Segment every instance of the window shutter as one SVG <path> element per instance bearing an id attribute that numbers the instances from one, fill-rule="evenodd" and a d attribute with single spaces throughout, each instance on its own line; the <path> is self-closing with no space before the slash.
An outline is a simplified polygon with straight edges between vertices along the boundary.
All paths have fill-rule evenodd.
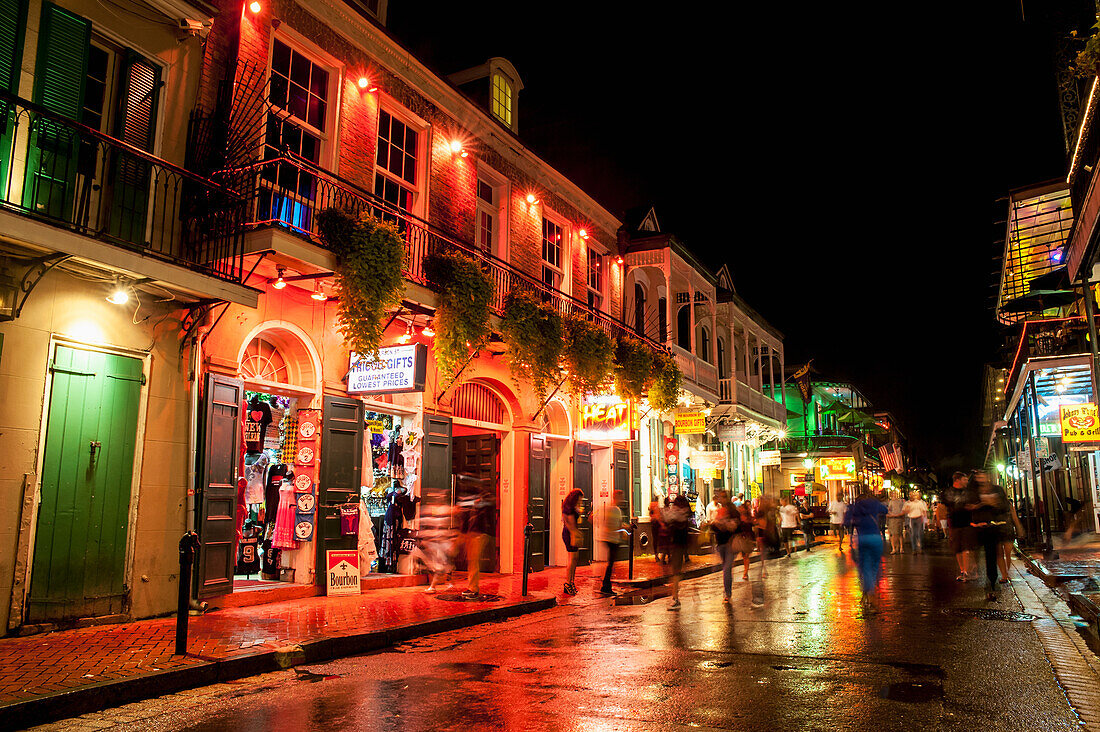
<path id="1" fill-rule="evenodd" d="M 152 152 L 160 87 L 160 68 L 135 52 L 128 51 L 122 78 L 122 91 L 119 104 L 120 110 L 116 135 L 119 139 L 147 152 Z"/>
<path id="2" fill-rule="evenodd" d="M 25 0 L 0 0 L 0 89 L 12 92 L 17 91 L 20 64 L 22 56 L 23 30 L 25 26 L 26 6 Z"/>
<path id="3" fill-rule="evenodd" d="M 37 58 L 35 94 L 35 101 L 50 110 L 73 119 L 79 119 L 83 101 L 83 90 L 87 67 L 87 58 L 91 26 L 89 21 L 48 2 L 44 2 Z"/>

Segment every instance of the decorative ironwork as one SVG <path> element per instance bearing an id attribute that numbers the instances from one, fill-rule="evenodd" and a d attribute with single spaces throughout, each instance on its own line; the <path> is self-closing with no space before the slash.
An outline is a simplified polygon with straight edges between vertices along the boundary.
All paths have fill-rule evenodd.
<path id="1" fill-rule="evenodd" d="M 18 318 L 31 293 L 47 273 L 63 262 L 71 258 L 71 255 L 57 254 L 52 254 L 31 259 L 21 260 L 8 260 L 11 264 L 27 266 L 18 285 L 11 294 L 11 313 L 0 312 L 0 322 L 12 321 Z"/>

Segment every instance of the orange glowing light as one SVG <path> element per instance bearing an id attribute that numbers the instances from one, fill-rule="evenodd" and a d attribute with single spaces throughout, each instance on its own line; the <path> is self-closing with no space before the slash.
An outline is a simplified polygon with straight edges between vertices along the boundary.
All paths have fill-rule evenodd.
<path id="1" fill-rule="evenodd" d="M 370 83 L 369 79 L 365 76 L 359 78 L 357 83 L 360 89 L 365 89 L 369 87 Z"/>
<path id="2" fill-rule="evenodd" d="M 579 236 L 583 239 L 588 240 L 589 236 L 586 230 L 586 229 L 580 229 L 579 232 Z"/>
<path id="3" fill-rule="evenodd" d="M 528 193 L 526 196 L 527 203 L 533 205 L 538 203 L 539 199 L 532 193 Z"/>
<path id="4" fill-rule="evenodd" d="M 256 0 L 252 1 L 249 6 L 250 9 L 253 14 L 257 14 L 261 11 L 262 7 L 261 3 Z"/>
<path id="5" fill-rule="evenodd" d="M 449 144 L 450 149 L 453 154 L 459 154 L 462 150 L 462 143 L 458 140 L 452 140 Z"/>

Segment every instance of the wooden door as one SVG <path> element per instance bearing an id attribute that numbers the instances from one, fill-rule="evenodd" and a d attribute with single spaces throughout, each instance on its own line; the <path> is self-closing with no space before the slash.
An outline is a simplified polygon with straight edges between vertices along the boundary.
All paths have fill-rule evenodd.
<path id="1" fill-rule="evenodd" d="M 31 622 L 123 613 L 128 599 L 125 569 L 140 394 L 144 379 L 142 362 L 137 359 L 58 345 L 50 369 L 52 376 L 42 474 L 41 490 L 26 619 Z"/>
<path id="2" fill-rule="evenodd" d="M 424 447 L 422 459 L 421 490 L 422 502 L 424 506 L 449 506 L 454 504 L 452 473 L 453 469 L 452 458 L 452 423 L 450 418 L 432 415 L 424 415 Z"/>
<path id="3" fill-rule="evenodd" d="M 500 497 L 499 490 L 499 440 L 494 433 L 468 436 L 457 436 L 452 439 L 452 468 L 455 476 L 467 476 L 466 480 L 459 480 L 459 492 L 466 492 L 455 496 L 459 505 L 473 493 L 484 490 L 494 497 L 495 502 L 491 520 L 490 540 L 481 555 L 481 571 L 494 572 L 499 569 L 499 545 L 500 539 L 498 522 Z"/>
<path id="4" fill-rule="evenodd" d="M 583 492 L 582 512 L 578 519 L 578 528 L 581 535 L 581 545 L 578 555 L 578 563 L 580 567 L 591 564 L 593 535 L 591 515 L 592 511 L 592 487 L 593 477 L 591 445 L 585 442 L 574 442 L 574 488 Z"/>
<path id="5" fill-rule="evenodd" d="M 530 571 L 535 572 L 542 571 L 548 564 L 548 555 L 550 544 L 550 533 L 548 507 L 548 500 L 550 488 L 550 451 L 548 441 L 544 436 L 530 435 L 528 497 L 528 505 L 527 509 L 528 521 L 533 526 L 530 543 Z"/>
<path id="6" fill-rule="evenodd" d="M 617 505 L 621 510 L 624 520 L 629 521 L 631 516 L 630 509 L 630 487 L 631 481 L 629 455 L 629 450 L 616 446 L 613 450 L 613 468 L 612 472 L 613 484 L 613 491 L 619 491 L 620 497 Z M 620 544 L 620 558 L 625 558 L 627 549 L 626 544 Z"/>
<path id="7" fill-rule="evenodd" d="M 359 504 L 364 432 L 364 408 L 361 400 L 345 397 L 324 396 L 323 403 L 320 470 L 318 484 L 318 510 L 315 531 L 316 568 L 325 568 L 326 551 L 357 548 L 357 536 L 344 537 L 341 533 L 340 506 L 350 503 Z M 315 571 L 316 583 L 324 585 L 325 571 Z"/>
<path id="8" fill-rule="evenodd" d="M 205 406 L 200 439 L 201 451 L 198 472 L 197 501 L 198 515 L 196 523 L 200 541 L 200 550 L 196 565 L 196 593 L 198 597 L 209 597 L 229 593 L 233 588 L 236 535 L 237 484 L 241 444 L 241 408 L 244 401 L 244 386 L 241 380 L 208 373 L 205 388 Z"/>

